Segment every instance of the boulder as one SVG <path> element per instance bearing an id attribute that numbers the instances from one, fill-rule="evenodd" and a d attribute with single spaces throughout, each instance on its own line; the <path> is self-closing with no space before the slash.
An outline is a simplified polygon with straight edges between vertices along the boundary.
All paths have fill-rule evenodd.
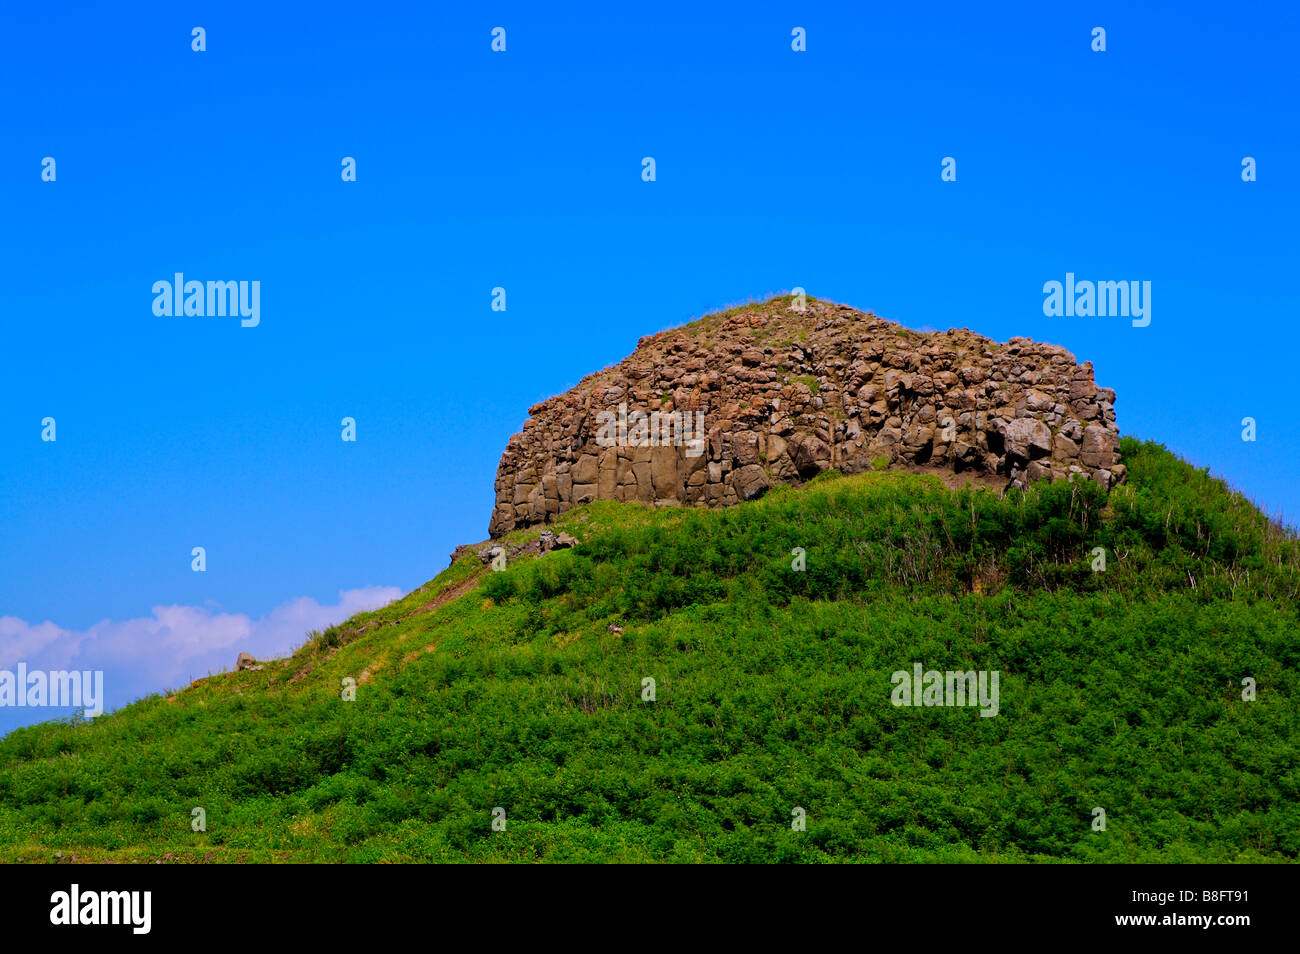
<path id="1" fill-rule="evenodd" d="M 816 436 L 806 433 L 796 435 L 787 441 L 786 451 L 790 456 L 800 476 L 806 478 L 816 475 L 830 466 L 832 454 L 829 446 Z"/>
<path id="2" fill-rule="evenodd" d="M 1091 468 L 1109 468 L 1114 462 L 1115 437 L 1111 431 L 1101 425 L 1091 424 L 1084 428 L 1083 441 L 1080 450 L 1080 459 L 1085 466 Z"/>
<path id="3" fill-rule="evenodd" d="M 1006 451 L 1009 456 L 1021 461 L 1036 460 L 1050 455 L 1052 448 L 1052 433 L 1044 422 L 1035 418 L 1025 417 L 1008 422 L 1002 430 Z"/>
<path id="4" fill-rule="evenodd" d="M 762 467 L 756 464 L 749 464 L 734 472 L 732 476 L 732 481 L 737 493 L 742 500 L 752 500 L 762 495 L 769 488 L 769 481 Z"/>

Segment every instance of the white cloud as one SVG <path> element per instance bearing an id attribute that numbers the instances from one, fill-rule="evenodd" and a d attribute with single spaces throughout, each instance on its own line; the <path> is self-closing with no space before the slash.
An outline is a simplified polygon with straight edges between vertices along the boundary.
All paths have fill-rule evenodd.
<path id="1" fill-rule="evenodd" d="M 82 631 L 64 629 L 49 621 L 32 624 L 13 616 L 0 616 L 0 669 L 13 669 L 19 660 L 26 663 L 28 670 L 104 670 L 107 707 L 115 708 L 149 693 L 186 686 L 191 680 L 224 669 L 232 669 L 239 652 L 248 652 L 261 660 L 284 656 L 304 641 L 308 630 L 322 629 L 362 611 L 376 609 L 402 596 L 400 588 L 378 586 L 340 591 L 337 604 L 324 606 L 311 597 L 299 597 L 281 604 L 259 619 L 206 607 L 175 605 L 153 607 L 151 616 L 121 621 L 103 620 Z"/>

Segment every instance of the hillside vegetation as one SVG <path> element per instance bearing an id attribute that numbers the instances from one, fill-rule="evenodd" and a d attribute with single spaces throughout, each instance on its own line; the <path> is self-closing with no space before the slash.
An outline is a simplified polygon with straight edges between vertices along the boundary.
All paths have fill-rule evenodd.
<path id="1" fill-rule="evenodd" d="M 1221 483 L 1153 444 L 1123 441 L 1130 482 L 1107 495 L 1095 483 L 1036 483 L 1028 491 L 946 490 L 936 478 L 892 472 L 819 478 L 803 488 L 776 487 L 760 500 L 725 510 L 675 510 L 602 501 L 570 512 L 551 527 L 577 536 L 578 547 L 519 559 L 495 573 L 471 553 L 401 601 L 336 626 L 261 671 L 216 675 L 174 694 L 153 696 L 88 724 L 44 723 L 0 739 L 0 858 L 219 861 L 1294 861 L 1300 851 L 1300 543 Z M 987 719 L 975 708 L 906 708 L 891 704 L 891 673 L 919 664 L 937 670 L 998 670 L 1001 710 Z M 344 677 L 358 680 L 355 702 L 341 698 Z M 207 831 L 191 831 L 193 808 L 204 808 Z M 806 811 L 806 831 L 791 830 L 793 808 Z M 1093 831 L 1093 808 L 1105 808 L 1106 831 Z M 805 549 L 806 571 L 792 570 L 794 548 Z M 508 535 L 510 544 L 537 538 L 537 528 Z M 1105 548 L 1106 570 L 1093 571 L 1095 547 Z M 506 830 L 493 830 L 493 809 L 505 809 Z M 1257 700 L 1242 700 L 1245 678 L 1256 683 Z M 654 679 L 656 701 L 643 701 L 645 678 Z"/>

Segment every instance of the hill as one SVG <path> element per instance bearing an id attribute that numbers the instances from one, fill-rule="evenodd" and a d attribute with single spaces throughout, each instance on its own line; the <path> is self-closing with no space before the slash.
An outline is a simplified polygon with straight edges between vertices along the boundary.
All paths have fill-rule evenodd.
<path id="1" fill-rule="evenodd" d="M 1108 490 L 1093 480 L 1034 482 L 1027 488 L 947 487 L 935 476 L 897 472 L 824 475 L 724 510 L 595 501 L 502 537 L 507 567 L 499 572 L 469 547 L 439 577 L 395 603 L 315 635 L 291 657 L 149 698 L 87 724 L 46 723 L 0 739 L 0 858 L 12 860 L 345 861 L 1294 861 L 1300 848 L 1299 542 L 1222 483 L 1153 444 L 1124 439 L 1128 482 Z M 1000 673 L 998 709 L 894 706 L 892 673 L 922 668 Z M 541 535 L 563 532 L 578 545 L 544 552 Z M 194 808 L 205 810 L 206 831 L 191 830 Z M 1105 808 L 1106 830 L 1094 830 L 1094 808 Z M 355 701 L 344 700 L 344 679 L 356 680 Z M 797 808 L 806 812 L 806 831 L 792 830 Z M 505 831 L 493 830 L 494 809 L 504 809 Z M 1243 700 L 1244 679 L 1254 680 L 1257 698 Z"/>

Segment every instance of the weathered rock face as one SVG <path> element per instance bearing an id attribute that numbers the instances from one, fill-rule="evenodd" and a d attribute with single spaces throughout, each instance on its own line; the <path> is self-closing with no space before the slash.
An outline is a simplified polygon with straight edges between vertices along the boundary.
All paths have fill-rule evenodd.
<path id="1" fill-rule="evenodd" d="M 756 498 L 776 483 L 800 483 L 829 468 L 851 474 L 883 465 L 995 478 L 1017 487 L 1038 479 L 1088 478 L 1109 489 L 1127 476 L 1119 458 L 1112 390 L 1095 386 L 1091 362 L 1081 364 L 1065 349 L 1016 337 L 1003 345 L 963 329 L 922 334 L 842 305 L 809 299 L 801 312 L 788 297 L 719 314 L 641 339 L 635 352 L 619 364 L 588 376 L 574 389 L 532 407 L 522 432 L 511 438 L 498 466 L 490 536 L 550 520 L 573 507 L 599 498 L 667 505 L 725 506 Z"/>

